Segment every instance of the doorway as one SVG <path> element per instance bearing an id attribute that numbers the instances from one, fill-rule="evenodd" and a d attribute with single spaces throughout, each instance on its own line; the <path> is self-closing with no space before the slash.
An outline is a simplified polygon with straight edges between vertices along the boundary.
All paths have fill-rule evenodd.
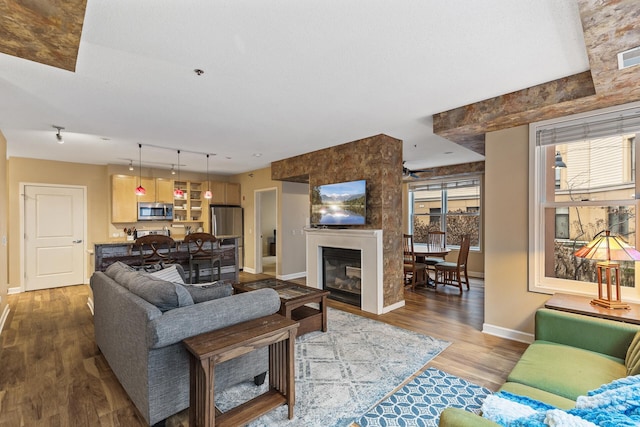
<path id="1" fill-rule="evenodd" d="M 24 184 L 22 189 L 23 199 L 23 257 L 22 261 L 23 287 L 27 291 L 81 284 L 85 283 L 86 253 L 86 188 L 82 187 Z"/>
<path id="2" fill-rule="evenodd" d="M 276 276 L 277 252 L 276 254 L 277 232 L 277 191 L 274 187 L 274 189 L 256 190 L 255 195 L 256 216 L 255 221 L 256 236 L 255 249 L 256 273 L 261 273 Z"/>

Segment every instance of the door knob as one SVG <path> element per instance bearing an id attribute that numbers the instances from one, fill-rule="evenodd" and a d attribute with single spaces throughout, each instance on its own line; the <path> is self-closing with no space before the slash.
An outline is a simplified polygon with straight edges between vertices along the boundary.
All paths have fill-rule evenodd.
<path id="1" fill-rule="evenodd" d="M 77 244 L 79 243 L 81 243 L 84 241 L 80 239 L 81 240 L 75 240 L 71 242 Z"/>

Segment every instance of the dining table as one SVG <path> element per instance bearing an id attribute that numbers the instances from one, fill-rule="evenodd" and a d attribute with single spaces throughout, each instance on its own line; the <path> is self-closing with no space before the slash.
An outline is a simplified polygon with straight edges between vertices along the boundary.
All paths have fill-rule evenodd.
<path id="1" fill-rule="evenodd" d="M 438 247 L 430 245 L 422 244 L 416 244 L 413 249 L 415 254 L 417 263 L 425 263 L 426 258 L 442 258 L 444 262 L 444 258 L 451 252 L 451 249 L 438 246 Z M 428 272 L 426 272 L 426 286 L 428 287 L 435 288 L 436 284 L 435 279 L 430 279 Z"/>

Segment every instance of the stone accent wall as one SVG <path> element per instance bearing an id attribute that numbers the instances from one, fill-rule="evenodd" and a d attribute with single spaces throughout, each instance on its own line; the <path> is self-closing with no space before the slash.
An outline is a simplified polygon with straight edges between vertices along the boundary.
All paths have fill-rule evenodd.
<path id="1" fill-rule="evenodd" d="M 272 180 L 277 180 L 309 183 L 311 187 L 326 184 L 363 179 L 367 180 L 367 224 L 363 226 L 353 226 L 353 228 L 383 230 L 384 307 L 391 305 L 404 299 L 402 251 L 402 141 L 385 135 L 378 135 L 271 163 Z"/>

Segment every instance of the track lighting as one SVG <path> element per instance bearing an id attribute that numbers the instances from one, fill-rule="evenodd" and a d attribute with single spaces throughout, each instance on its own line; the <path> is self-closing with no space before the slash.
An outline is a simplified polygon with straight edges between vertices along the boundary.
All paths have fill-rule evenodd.
<path id="1" fill-rule="evenodd" d="M 135 193 L 138 196 L 142 196 L 146 195 L 146 189 L 142 186 L 141 181 L 141 175 L 142 171 L 141 164 L 141 156 L 142 144 L 138 144 L 139 148 L 139 186 L 136 188 Z"/>
<path id="2" fill-rule="evenodd" d="M 63 138 L 61 134 L 61 130 L 63 130 L 66 128 L 59 126 L 53 125 L 52 127 L 56 129 L 57 129 L 56 137 L 57 141 L 59 144 L 63 144 L 64 142 Z"/>
<path id="3" fill-rule="evenodd" d="M 177 155 L 178 177 L 178 181 L 176 182 L 176 186 L 174 189 L 174 198 L 183 198 L 184 196 L 184 192 L 180 187 L 179 183 L 180 177 L 180 150 L 177 150 Z"/>
<path id="4" fill-rule="evenodd" d="M 171 168 L 171 175 L 175 175 L 176 174 L 174 165 L 172 163 Z"/>
<path id="5" fill-rule="evenodd" d="M 132 162 L 134 161 L 130 160 L 129 165 L 129 171 L 133 171 L 134 169 Z"/>
<path id="6" fill-rule="evenodd" d="M 207 183 L 207 190 L 204 194 L 204 198 L 207 199 L 211 199 L 212 197 L 212 193 L 210 190 L 209 171 L 209 154 L 207 154 L 206 157 L 206 163 Z"/>

